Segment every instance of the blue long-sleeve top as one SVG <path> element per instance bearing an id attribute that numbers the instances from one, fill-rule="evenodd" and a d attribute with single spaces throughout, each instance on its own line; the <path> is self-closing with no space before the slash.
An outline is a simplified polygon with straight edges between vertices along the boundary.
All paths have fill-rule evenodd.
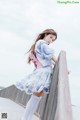
<path id="1" fill-rule="evenodd" d="M 46 41 L 42 39 L 41 39 L 37 41 L 35 47 L 34 53 L 35 53 L 37 58 L 43 66 L 53 65 L 52 64 L 52 60 L 51 59 L 54 53 L 54 50 L 50 48 Z"/>

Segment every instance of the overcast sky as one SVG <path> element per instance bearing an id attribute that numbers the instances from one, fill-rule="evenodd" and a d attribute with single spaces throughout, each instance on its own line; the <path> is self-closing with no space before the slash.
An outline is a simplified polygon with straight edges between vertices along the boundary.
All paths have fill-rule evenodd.
<path id="1" fill-rule="evenodd" d="M 72 71 L 71 72 L 69 76 L 69 80 L 72 104 L 74 104 L 78 106 L 80 106 L 80 56 L 80 52 L 79 54 L 80 48 L 80 4 L 58 4 L 56 1 L 50 0 L 23 0 L 0 0 L 0 86 L 2 86 L 6 87 L 13 84 L 17 81 L 23 79 L 27 74 L 31 73 L 35 66 L 26 64 L 26 58 L 25 54 L 28 50 L 39 33 L 43 31 L 43 30 L 47 28 L 51 28 L 55 30 L 57 32 L 58 36 L 57 40 L 51 45 L 55 50 L 55 54 L 58 58 L 58 56 L 61 50 L 67 51 L 66 52 L 67 61 L 68 69 Z"/>

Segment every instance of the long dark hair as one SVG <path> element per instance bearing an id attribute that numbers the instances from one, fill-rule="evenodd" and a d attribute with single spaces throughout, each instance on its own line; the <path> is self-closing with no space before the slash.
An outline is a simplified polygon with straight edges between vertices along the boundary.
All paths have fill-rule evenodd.
<path id="1" fill-rule="evenodd" d="M 55 41 L 57 38 L 57 33 L 52 29 L 47 29 L 45 30 L 37 36 L 37 37 L 34 43 L 31 47 L 27 53 L 29 52 L 34 53 L 35 45 L 37 41 L 44 38 L 46 33 L 46 35 L 47 35 L 51 34 L 55 36 Z M 27 62 L 29 64 L 30 64 L 31 60 L 29 56 L 28 55 Z"/>

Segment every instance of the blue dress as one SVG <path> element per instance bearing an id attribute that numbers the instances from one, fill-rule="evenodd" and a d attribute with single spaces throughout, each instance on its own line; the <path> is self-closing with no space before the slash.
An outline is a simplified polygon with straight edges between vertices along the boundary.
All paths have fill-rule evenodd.
<path id="1" fill-rule="evenodd" d="M 49 47 L 46 41 L 42 39 L 38 40 L 40 41 L 36 41 L 38 42 L 36 43 L 34 52 L 35 52 L 37 58 L 43 66 L 44 67 L 39 68 L 35 68 L 32 73 L 28 75 L 23 79 L 19 81 L 18 80 L 16 84 L 15 82 L 15 86 L 22 91 L 24 91 L 27 93 L 25 94 L 30 94 L 30 95 L 34 93 L 32 92 L 41 92 L 43 90 L 44 93 L 48 94 L 50 89 L 51 77 L 51 73 L 52 75 L 54 64 L 52 67 L 52 63 L 51 59 L 54 53 L 54 50 L 50 48 Z"/>

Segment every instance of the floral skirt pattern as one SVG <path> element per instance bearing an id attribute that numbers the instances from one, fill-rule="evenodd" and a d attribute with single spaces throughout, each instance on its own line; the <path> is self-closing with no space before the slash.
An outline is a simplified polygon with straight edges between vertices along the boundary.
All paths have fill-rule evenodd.
<path id="1" fill-rule="evenodd" d="M 33 92 L 41 92 L 43 90 L 44 93 L 48 94 L 49 92 L 51 80 L 52 69 L 53 70 L 51 66 L 47 66 L 47 67 L 38 68 L 34 69 L 32 73 L 28 75 L 23 79 L 21 81 L 17 81 L 17 83 L 15 83 L 15 86 L 22 91 L 24 91 L 28 94 L 33 94 Z"/>

